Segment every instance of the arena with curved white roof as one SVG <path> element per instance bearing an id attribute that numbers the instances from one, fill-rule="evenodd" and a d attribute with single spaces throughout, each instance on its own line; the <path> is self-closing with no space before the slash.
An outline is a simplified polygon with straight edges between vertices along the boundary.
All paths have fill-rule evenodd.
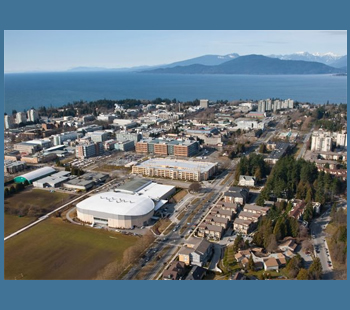
<path id="1" fill-rule="evenodd" d="M 150 219 L 153 215 L 155 207 L 153 200 L 145 196 L 136 194 L 132 195 L 120 192 L 104 192 L 92 196 L 77 204 L 77 218 L 84 222 L 94 224 L 103 224 L 113 228 L 131 228 L 135 226 L 140 227 L 147 224 Z"/>

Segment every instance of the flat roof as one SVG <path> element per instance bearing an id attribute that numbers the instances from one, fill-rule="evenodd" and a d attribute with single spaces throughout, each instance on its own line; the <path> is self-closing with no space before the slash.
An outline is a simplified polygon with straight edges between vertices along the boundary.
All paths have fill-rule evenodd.
<path id="1" fill-rule="evenodd" d="M 153 182 L 150 184 L 138 191 L 138 194 L 141 195 L 148 197 L 154 200 L 158 200 L 165 195 L 175 189 L 175 186 L 166 185 L 154 183 Z"/>
<path id="2" fill-rule="evenodd" d="M 195 161 L 177 160 L 171 159 L 153 158 L 155 159 L 150 159 L 139 164 L 136 166 L 145 167 L 152 167 L 156 168 L 174 170 L 174 169 L 178 170 L 191 171 L 195 170 L 198 171 L 198 169 L 201 173 L 206 172 L 217 165 L 217 163 L 205 162 L 199 161 Z"/>
<path id="3" fill-rule="evenodd" d="M 154 210 L 155 206 L 154 202 L 149 198 L 144 196 L 134 195 L 118 192 L 105 192 L 103 193 L 97 194 L 90 197 L 77 204 L 77 208 L 83 211 L 89 211 L 102 212 L 112 214 L 122 215 L 129 216 L 139 216 L 147 214 L 153 210 Z"/>
<path id="4" fill-rule="evenodd" d="M 119 190 L 132 192 L 136 192 L 140 190 L 144 187 L 152 183 L 152 181 L 148 179 L 136 178 L 124 184 L 117 187 L 116 189 Z"/>
<path id="5" fill-rule="evenodd" d="M 69 177 L 68 176 L 64 176 L 60 175 L 56 176 L 56 174 L 50 176 L 46 177 L 45 177 L 34 182 L 34 183 L 43 184 L 47 183 L 52 184 L 57 184 L 65 181 L 69 179 Z"/>

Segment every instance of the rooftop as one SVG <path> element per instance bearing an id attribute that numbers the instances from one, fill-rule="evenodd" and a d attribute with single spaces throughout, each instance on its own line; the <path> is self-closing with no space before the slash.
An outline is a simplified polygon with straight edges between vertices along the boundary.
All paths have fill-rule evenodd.
<path id="1" fill-rule="evenodd" d="M 155 159 L 150 159 L 139 164 L 136 166 L 145 167 L 151 167 L 163 169 L 180 170 L 189 171 L 194 170 L 198 171 L 198 169 L 201 173 L 206 172 L 217 165 L 217 163 L 195 161 L 177 160 L 171 159 L 153 158 Z"/>
<path id="2" fill-rule="evenodd" d="M 155 204 L 150 198 L 143 196 L 134 195 L 118 192 L 104 192 L 90 197 L 77 204 L 77 209 L 82 209 L 88 211 L 103 212 L 111 214 L 115 214 L 129 216 L 138 216 L 146 214 L 154 210 Z"/>

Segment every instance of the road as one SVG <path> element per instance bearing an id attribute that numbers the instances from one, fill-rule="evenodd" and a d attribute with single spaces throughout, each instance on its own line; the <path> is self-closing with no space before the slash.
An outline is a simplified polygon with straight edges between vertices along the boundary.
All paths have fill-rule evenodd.
<path id="1" fill-rule="evenodd" d="M 188 238 L 192 237 L 195 233 L 197 227 L 203 222 L 206 215 L 215 206 L 215 202 L 219 199 L 222 194 L 223 189 L 229 185 L 233 182 L 234 174 L 233 170 L 231 176 L 225 180 L 224 184 L 221 185 L 227 174 L 223 173 L 213 182 L 209 185 L 210 191 L 207 191 L 206 195 L 210 193 L 214 193 L 210 200 L 206 203 L 204 205 L 193 218 L 189 227 L 183 232 L 182 237 L 184 234 Z M 154 279 L 158 273 L 158 277 L 156 279 L 160 278 L 165 269 L 167 269 L 172 261 L 177 257 L 177 251 L 173 251 L 175 252 L 171 260 L 164 266 L 160 264 L 156 266 L 150 275 L 149 279 Z M 221 246 L 218 244 L 216 251 L 214 253 L 213 262 L 211 268 L 215 269 L 218 262 L 221 256 Z M 174 242 L 176 246 L 180 246 L 182 242 L 182 238 L 181 238 Z M 187 211 L 188 215 L 192 213 L 196 206 L 192 206 L 192 208 Z M 231 167 L 233 168 L 236 164 L 238 160 L 234 160 Z M 191 227 L 193 228 L 193 224 L 195 227 L 191 233 L 189 234 Z M 183 222 L 186 222 L 187 216 L 183 217 Z M 171 237 L 176 236 L 176 232 L 170 235 Z"/>
<path id="2" fill-rule="evenodd" d="M 325 238 L 326 234 L 324 230 L 330 221 L 329 210 L 328 210 L 319 217 L 314 220 L 313 221 L 310 226 L 311 235 L 316 236 L 312 240 L 315 250 L 314 256 L 319 257 L 322 265 L 323 275 L 322 279 L 333 279 L 333 270 L 332 266 L 333 266 L 329 251 L 327 243 Z M 331 262 L 330 266 L 328 262 Z"/>
<path id="3" fill-rule="evenodd" d="M 305 137 L 303 141 L 303 145 L 301 150 L 296 159 L 299 160 L 297 159 L 303 158 L 306 151 L 306 149 L 307 141 L 309 140 L 314 128 L 314 125 L 310 130 L 310 132 L 309 133 L 305 135 Z"/>
<path id="4" fill-rule="evenodd" d="M 74 199 L 61 206 L 50 212 L 39 218 L 39 219 L 32 223 L 5 237 L 4 240 L 5 241 L 21 233 L 38 224 L 43 221 L 56 212 L 61 210 L 74 203 L 90 195 L 95 192 L 102 190 L 104 188 L 109 186 L 118 181 L 119 180 L 114 179 L 97 188 Z"/>

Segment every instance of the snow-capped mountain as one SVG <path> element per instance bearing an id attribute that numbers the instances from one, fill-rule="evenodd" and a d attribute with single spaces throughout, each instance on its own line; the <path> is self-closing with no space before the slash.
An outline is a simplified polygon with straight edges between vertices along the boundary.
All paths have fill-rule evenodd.
<path id="1" fill-rule="evenodd" d="M 340 59 L 344 55 L 338 55 L 334 53 L 330 52 L 326 53 L 318 53 L 300 52 L 296 52 L 296 53 L 284 55 L 270 55 L 267 57 L 278 58 L 284 60 L 300 60 L 318 62 L 330 65 L 334 62 Z"/>

